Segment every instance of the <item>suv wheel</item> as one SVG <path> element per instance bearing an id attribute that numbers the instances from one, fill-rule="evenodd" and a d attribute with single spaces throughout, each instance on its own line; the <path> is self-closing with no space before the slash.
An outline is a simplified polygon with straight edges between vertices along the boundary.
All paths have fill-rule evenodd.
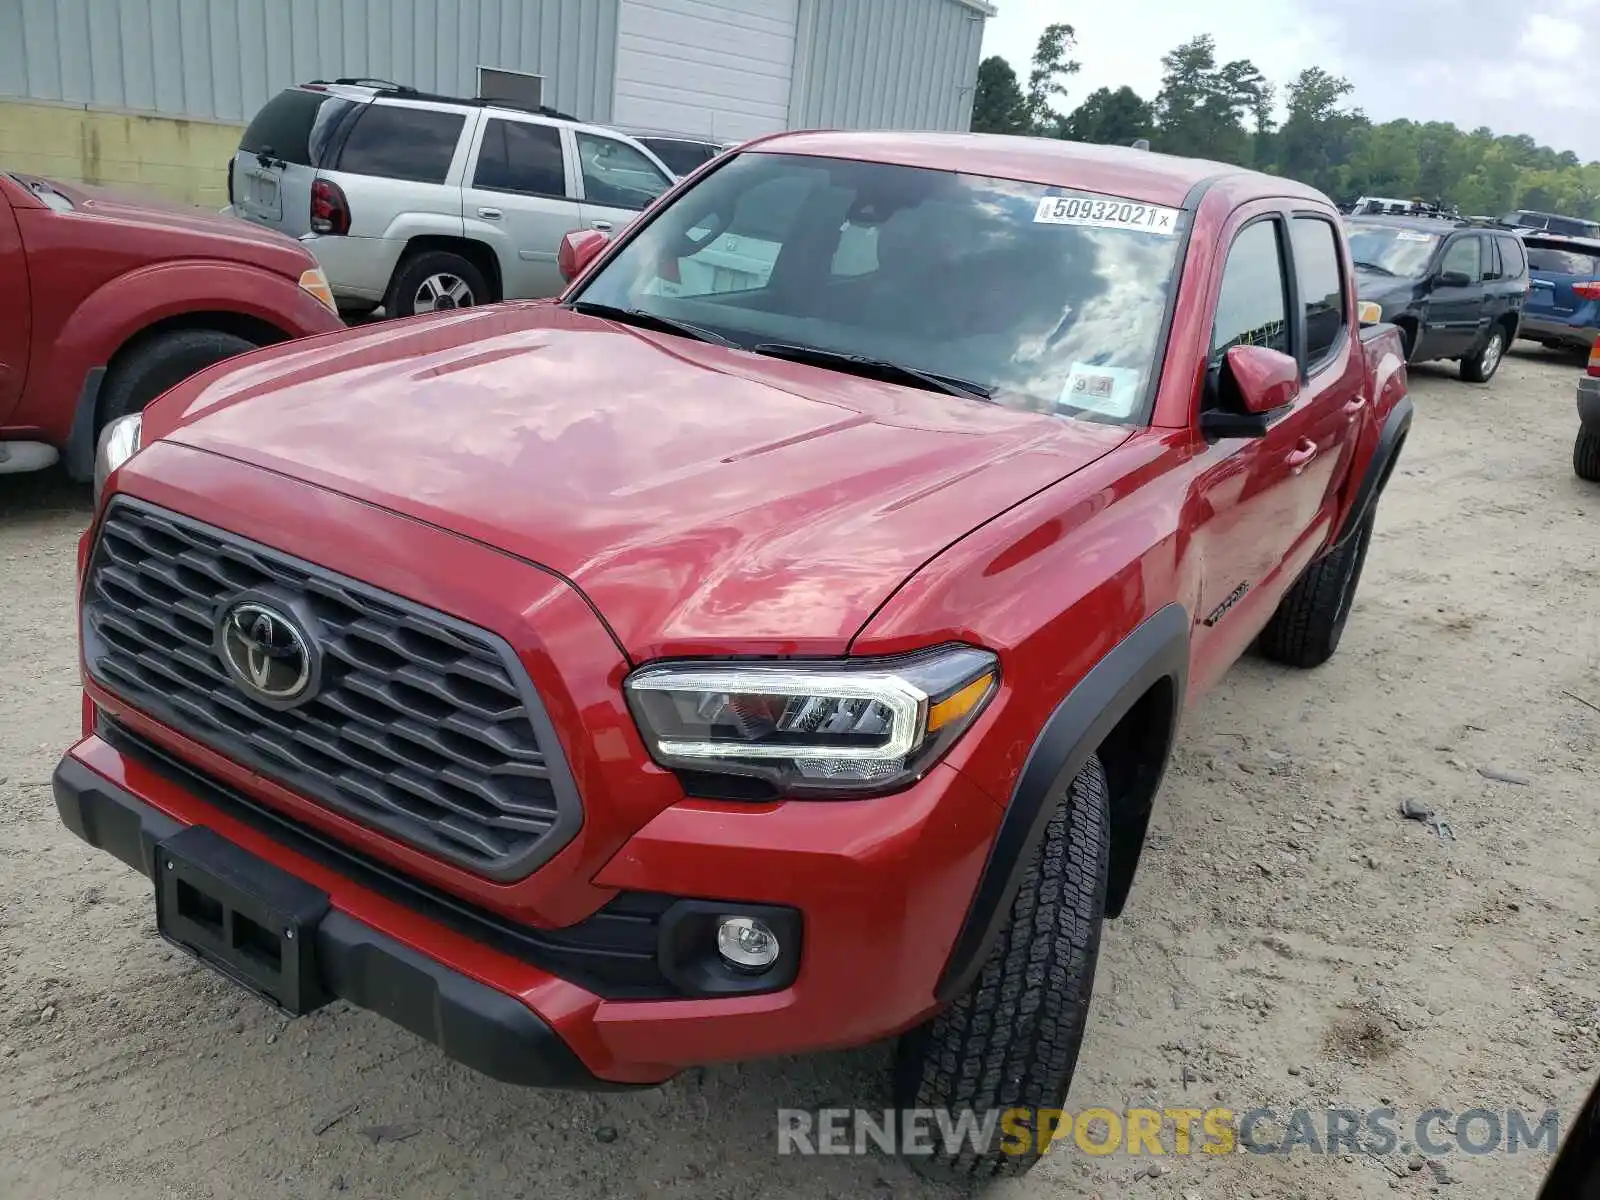
<path id="1" fill-rule="evenodd" d="M 1107 782 L 1098 757 L 1091 757 L 1058 805 L 1013 902 L 1007 923 L 973 987 L 935 1018 L 900 1037 L 894 1056 L 894 1100 L 897 1110 L 946 1110 L 957 1123 L 969 1109 L 982 1125 L 989 1112 L 1003 1113 L 1007 1108 L 1060 1109 L 1070 1086 L 1088 1012 L 1106 898 L 1110 839 Z M 1039 1158 L 1037 1139 L 1014 1155 L 1003 1149 L 997 1124 L 995 1142 L 979 1151 L 965 1141 L 952 1156 L 935 1133 L 932 1155 L 912 1154 L 910 1161 L 930 1174 L 979 1178 L 1023 1174 Z"/>
<path id="2" fill-rule="evenodd" d="M 1300 668 L 1313 668 L 1327 661 L 1337 649 L 1352 606 L 1373 531 L 1375 512 L 1369 512 L 1354 535 L 1340 548 L 1312 563 L 1285 595 L 1257 641 L 1259 651 L 1273 661 Z"/>
<path id="3" fill-rule="evenodd" d="M 1600 432 L 1580 428 L 1574 447 L 1573 463 L 1575 472 L 1578 477 L 1587 481 L 1600 482 Z"/>
<path id="4" fill-rule="evenodd" d="M 481 271 L 466 258 L 448 251 L 423 251 L 403 261 L 392 281 L 385 309 L 390 316 L 398 317 L 472 307 L 489 302 L 488 286 Z"/>
<path id="5" fill-rule="evenodd" d="M 225 359 L 256 349 L 256 343 L 234 334 L 212 329 L 179 329 L 151 335 L 132 347 L 116 361 L 106 379 L 100 397 L 99 423 L 102 427 L 114 419 L 138 412 L 162 393 L 203 369 Z"/>
<path id="6" fill-rule="evenodd" d="M 1460 374 L 1462 379 L 1469 382 L 1486 383 L 1493 377 L 1502 362 L 1506 346 L 1506 332 L 1503 325 L 1495 325 L 1490 331 L 1482 346 L 1472 355 L 1462 360 Z"/>

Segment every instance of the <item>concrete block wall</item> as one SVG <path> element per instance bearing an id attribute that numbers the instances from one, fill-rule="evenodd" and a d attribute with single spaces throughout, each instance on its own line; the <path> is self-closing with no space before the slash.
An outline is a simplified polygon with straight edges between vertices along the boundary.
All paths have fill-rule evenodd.
<path id="1" fill-rule="evenodd" d="M 132 195 L 144 195 L 215 210 L 227 205 L 226 168 L 238 145 L 243 126 L 188 118 L 177 118 L 56 103 L 0 98 L 0 168 L 37 174 L 70 182 L 101 185 Z"/>

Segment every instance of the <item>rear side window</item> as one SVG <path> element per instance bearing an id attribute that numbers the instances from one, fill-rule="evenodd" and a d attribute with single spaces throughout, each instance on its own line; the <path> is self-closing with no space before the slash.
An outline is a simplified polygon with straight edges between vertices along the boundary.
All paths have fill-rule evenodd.
<path id="1" fill-rule="evenodd" d="M 1256 221 L 1241 231 L 1230 248 L 1219 295 L 1212 340 L 1212 358 L 1218 358 L 1235 345 L 1257 345 L 1290 354 L 1284 263 L 1275 219 Z"/>
<path id="2" fill-rule="evenodd" d="M 1500 258 L 1497 239 L 1491 237 L 1483 238 L 1483 277 L 1485 281 L 1499 281 L 1503 276 L 1503 269 Z"/>
<path id="3" fill-rule="evenodd" d="M 465 121 L 464 114 L 396 105 L 370 104 L 351 129 L 338 160 L 339 171 L 431 184 L 444 183 Z"/>
<path id="4" fill-rule="evenodd" d="M 1335 231 L 1331 222 L 1317 218 L 1295 217 L 1290 225 L 1299 295 L 1306 329 L 1306 363 L 1312 367 L 1328 356 L 1339 341 L 1345 322 L 1343 279 Z"/>
<path id="5" fill-rule="evenodd" d="M 564 199 L 568 195 L 560 134 L 557 127 L 491 118 L 486 127 L 473 182 L 477 188 Z"/>
<path id="6" fill-rule="evenodd" d="M 1588 279 L 1600 278 L 1600 253 L 1592 254 L 1574 250 L 1567 246 L 1555 245 L 1530 239 L 1527 245 L 1528 260 L 1532 270 L 1549 274 L 1583 276 Z"/>
<path id="7" fill-rule="evenodd" d="M 287 89 L 271 99 L 254 117 L 241 138 L 240 150 L 247 153 L 266 154 L 292 164 L 320 166 L 339 118 L 359 102 L 321 92 Z"/>
<path id="8" fill-rule="evenodd" d="M 1515 238 L 1507 236 L 1497 236 L 1495 240 L 1500 252 L 1504 278 L 1512 281 L 1525 277 L 1527 265 L 1521 243 Z"/>

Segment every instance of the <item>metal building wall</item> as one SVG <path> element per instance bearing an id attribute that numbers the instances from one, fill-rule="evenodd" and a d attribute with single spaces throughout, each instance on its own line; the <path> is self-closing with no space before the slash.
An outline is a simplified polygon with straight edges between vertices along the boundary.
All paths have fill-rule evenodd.
<path id="1" fill-rule="evenodd" d="M 295 82 L 340 76 L 381 77 L 432 91 L 472 95 L 479 65 L 541 73 L 546 77 L 546 103 L 590 120 L 610 119 L 617 34 L 617 0 L 0 0 L 0 95 L 243 123 L 274 93 Z"/>
<path id="2" fill-rule="evenodd" d="M 994 10 L 980 0 L 800 0 L 797 48 L 789 117 L 790 128 L 860 128 L 968 130 L 985 19 Z"/>

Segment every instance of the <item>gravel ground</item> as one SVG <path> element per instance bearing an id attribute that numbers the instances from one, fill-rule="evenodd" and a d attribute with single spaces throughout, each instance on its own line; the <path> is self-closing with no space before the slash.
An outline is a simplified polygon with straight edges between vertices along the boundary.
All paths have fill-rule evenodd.
<path id="1" fill-rule="evenodd" d="M 1600 490 L 1571 475 L 1573 362 L 1522 349 L 1488 388 L 1464 384 L 1442 367 L 1413 372 L 1418 412 L 1405 459 L 1384 503 L 1358 603 L 1337 658 L 1322 670 L 1300 675 L 1247 660 L 1187 720 L 1127 917 L 1110 925 L 1072 1106 L 1394 1107 L 1403 1131 L 1428 1107 L 1575 1111 L 1600 1065 L 1600 966 L 1595 957 L 1600 649 L 1595 542 Z M 49 797 L 48 774 L 79 725 L 71 588 L 74 538 L 86 519 L 87 497 L 53 477 L 0 477 L 0 643 L 11 658 L 0 701 L 0 1198 L 40 1198 L 551 1198 L 946 1197 L 893 1160 L 777 1157 L 774 1111 L 877 1095 L 884 1050 L 697 1071 L 656 1092 L 607 1097 L 526 1092 L 478 1078 L 380 1019 L 339 1005 L 290 1024 L 171 951 L 154 936 L 148 884 L 64 832 Z M 1067 1146 L 995 1197 L 1381 1197 L 1397 1192 L 1489 1200 L 1531 1195 L 1549 1162 L 1545 1154 L 1354 1155 L 1089 1157 Z M 1450 823 L 1455 841 L 1398 814 L 1403 800 L 1424 801 Z"/>

